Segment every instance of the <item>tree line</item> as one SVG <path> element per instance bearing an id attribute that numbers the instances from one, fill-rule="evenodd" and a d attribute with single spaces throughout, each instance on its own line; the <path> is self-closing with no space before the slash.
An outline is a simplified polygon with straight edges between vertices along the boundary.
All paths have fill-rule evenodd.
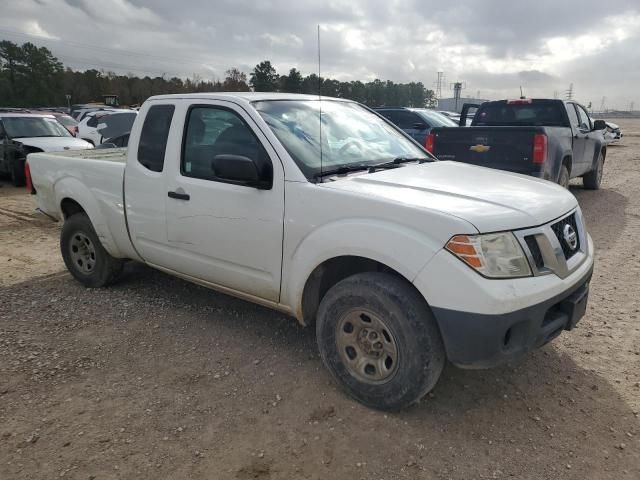
<path id="1" fill-rule="evenodd" d="M 38 47 L 30 42 L 20 45 L 5 40 L 0 42 L 0 107 L 26 107 L 63 106 L 67 105 L 66 94 L 71 95 L 71 103 L 85 103 L 102 100 L 102 95 L 117 95 L 121 105 L 139 105 L 150 96 L 162 94 L 227 91 L 266 91 L 314 94 L 351 99 L 372 106 L 389 106 L 430 107 L 436 105 L 434 91 L 425 88 L 422 82 L 398 83 L 377 79 L 368 82 L 356 81 L 341 81 L 312 74 L 304 76 L 298 69 L 292 67 L 287 74 L 279 75 L 269 60 L 261 61 L 248 75 L 237 68 L 226 70 L 224 79 L 204 79 L 196 75 L 191 78 L 140 77 L 130 74 L 124 75 L 92 69 L 79 72 L 66 67 L 46 47 Z"/>

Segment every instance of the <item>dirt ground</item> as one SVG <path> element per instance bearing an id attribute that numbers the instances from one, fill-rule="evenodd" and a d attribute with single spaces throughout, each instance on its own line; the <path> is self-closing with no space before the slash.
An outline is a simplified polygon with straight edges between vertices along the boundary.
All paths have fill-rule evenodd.
<path id="1" fill-rule="evenodd" d="M 317 356 L 314 332 L 279 314 L 179 280 L 140 265 L 128 264 L 125 277 L 116 286 L 101 290 L 83 289 L 65 273 L 58 249 L 58 226 L 34 214 L 31 197 L 5 184 L 0 189 L 0 479 L 342 479 L 640 479 L 640 134 L 640 122 L 619 120 L 626 135 L 621 145 L 611 147 L 607 157 L 604 186 L 600 191 L 584 191 L 578 181 L 571 191 L 578 197 L 597 248 L 597 261 L 587 315 L 576 329 L 517 362 L 487 371 L 464 371 L 448 366 L 434 392 L 418 405 L 397 415 L 369 410 L 347 398 L 331 380 Z"/>

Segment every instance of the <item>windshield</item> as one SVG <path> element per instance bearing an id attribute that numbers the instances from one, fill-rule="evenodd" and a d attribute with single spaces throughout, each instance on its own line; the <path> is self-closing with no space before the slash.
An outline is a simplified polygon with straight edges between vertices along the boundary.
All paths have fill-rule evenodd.
<path id="1" fill-rule="evenodd" d="M 265 101 L 255 102 L 254 106 L 307 178 L 311 179 L 320 172 L 320 103 L 322 108 L 322 170 L 330 170 L 344 166 L 375 164 L 399 158 L 409 158 L 430 159 L 428 155 L 414 143 L 401 134 L 381 118 L 356 103 L 324 100 L 289 100 L 285 101 Z"/>
<path id="2" fill-rule="evenodd" d="M 420 109 L 416 109 L 415 112 L 422 117 L 433 127 L 457 127 L 458 124 L 448 117 L 438 112 L 432 110 Z"/>
<path id="3" fill-rule="evenodd" d="M 477 111 L 473 119 L 473 125 L 480 126 L 567 126 L 563 112 L 563 107 L 561 102 L 557 101 L 535 101 L 528 103 L 509 103 L 502 101 L 500 102 L 492 102 L 483 104 Z"/>
<path id="4" fill-rule="evenodd" d="M 71 117 L 67 115 L 60 115 L 56 117 L 57 121 L 63 125 L 68 127 L 71 126 L 77 126 L 78 122 L 76 121 Z"/>
<path id="5" fill-rule="evenodd" d="M 5 130 L 10 138 L 35 137 L 68 137 L 72 136 L 54 117 L 4 117 L 2 120 Z"/>

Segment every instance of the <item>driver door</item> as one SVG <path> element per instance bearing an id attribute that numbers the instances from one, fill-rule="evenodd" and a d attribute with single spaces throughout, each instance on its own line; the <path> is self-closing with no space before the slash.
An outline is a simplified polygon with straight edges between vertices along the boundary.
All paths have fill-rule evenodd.
<path id="1" fill-rule="evenodd" d="M 248 115 L 228 102 L 210 102 L 205 104 L 191 105 L 186 113 L 183 144 L 180 154 L 168 160 L 166 208 L 168 242 L 173 254 L 163 262 L 167 267 L 213 284 L 274 302 L 279 301 L 281 269 L 284 207 L 284 174 L 282 166 L 273 149 Z M 223 180 L 217 177 L 213 165 L 214 158 L 220 155 L 233 155 L 251 158 L 264 172 L 272 171 L 272 182 L 270 188 L 261 189 L 251 186 Z"/>

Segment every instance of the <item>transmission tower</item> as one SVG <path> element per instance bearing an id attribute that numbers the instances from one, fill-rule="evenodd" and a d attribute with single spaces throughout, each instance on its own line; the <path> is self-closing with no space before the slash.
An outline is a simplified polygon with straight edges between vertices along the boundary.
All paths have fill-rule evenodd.
<path id="1" fill-rule="evenodd" d="M 569 86 L 568 90 L 566 90 L 565 95 L 567 100 L 572 100 L 573 98 L 573 84 L 572 82 Z"/>
<path id="2" fill-rule="evenodd" d="M 554 90 L 553 97 L 554 99 L 558 99 L 559 98 L 559 94 L 558 90 Z"/>
<path id="3" fill-rule="evenodd" d="M 634 109 L 634 101 L 631 101 L 630 104 L 629 108 L 629 112 L 632 113 Z"/>
<path id="4" fill-rule="evenodd" d="M 605 110 L 606 96 L 603 96 L 601 102 L 600 108 L 600 112 L 604 112 Z"/>

